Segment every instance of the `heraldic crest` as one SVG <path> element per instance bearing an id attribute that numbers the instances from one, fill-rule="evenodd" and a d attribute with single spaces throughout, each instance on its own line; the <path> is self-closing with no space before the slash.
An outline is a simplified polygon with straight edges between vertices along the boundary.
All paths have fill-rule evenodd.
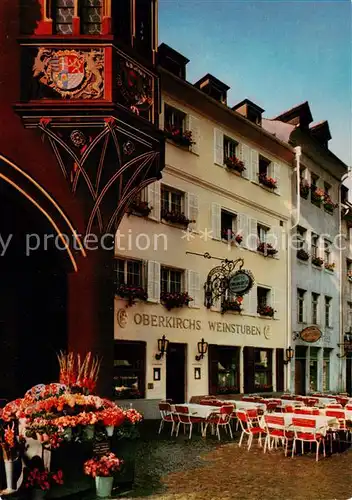
<path id="1" fill-rule="evenodd" d="M 40 83 L 49 87 L 65 98 L 86 99 L 95 99 L 102 98 L 104 93 L 104 54 L 103 49 L 95 49 L 87 51 L 79 50 L 61 50 L 45 48 L 40 48 L 33 64 L 33 76 L 39 79 Z"/>

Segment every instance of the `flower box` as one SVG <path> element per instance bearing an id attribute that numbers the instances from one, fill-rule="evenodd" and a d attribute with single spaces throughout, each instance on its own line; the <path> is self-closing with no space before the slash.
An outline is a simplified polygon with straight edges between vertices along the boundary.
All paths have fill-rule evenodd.
<path id="1" fill-rule="evenodd" d="M 237 171 L 235 172 L 241 173 L 246 169 L 243 161 L 239 160 L 236 156 L 233 155 L 233 156 L 226 158 L 224 162 L 227 168 L 230 170 Z"/>
<path id="2" fill-rule="evenodd" d="M 308 261 L 309 259 L 309 254 L 306 250 L 302 249 L 299 249 L 297 252 L 297 258 L 303 261 Z"/>
<path id="3" fill-rule="evenodd" d="M 268 243 L 260 243 L 257 248 L 257 250 L 260 254 L 261 253 L 266 256 L 273 256 L 279 252 L 270 244 Z"/>
<path id="4" fill-rule="evenodd" d="M 174 308 L 178 308 L 189 305 L 189 302 L 193 300 L 189 295 L 188 292 L 177 292 L 173 293 L 165 292 L 166 293 L 162 293 L 160 297 L 161 303 L 165 306 L 167 310 L 170 310 Z"/>
<path id="5" fill-rule="evenodd" d="M 258 306 L 257 311 L 261 316 L 271 317 L 275 317 L 274 316 L 275 311 L 274 311 L 273 307 L 269 306 Z"/>
<path id="6" fill-rule="evenodd" d="M 325 194 L 323 204 L 326 211 L 332 214 L 335 208 L 337 208 L 338 205 L 333 202 L 329 195 Z"/>
<path id="7" fill-rule="evenodd" d="M 324 262 L 322 258 L 318 257 L 314 257 L 313 259 L 312 257 L 312 264 L 318 267 L 322 267 Z"/>
<path id="8" fill-rule="evenodd" d="M 117 287 L 116 294 L 117 295 L 122 298 L 128 301 L 128 305 L 131 306 L 135 303 L 137 299 L 145 301 L 149 298 L 147 293 L 142 287 L 138 286 L 123 284 L 122 284 Z"/>
<path id="9" fill-rule="evenodd" d="M 184 213 L 180 212 L 173 211 L 163 210 L 161 214 L 161 218 L 168 222 L 175 224 L 179 224 L 183 226 L 187 226 L 191 223 L 193 223 L 196 221 L 192 220 L 188 219 L 188 218 Z"/>
<path id="10" fill-rule="evenodd" d="M 128 209 L 128 214 L 135 213 L 142 216 L 147 217 L 150 213 L 152 211 L 152 207 L 150 207 L 148 202 L 146 201 L 133 201 L 130 205 Z"/>
<path id="11" fill-rule="evenodd" d="M 238 297 L 234 300 L 227 300 L 223 301 L 222 306 L 222 312 L 230 311 L 237 312 L 241 312 L 243 309 L 242 303 L 243 301 L 243 297 Z"/>
<path id="12" fill-rule="evenodd" d="M 320 207 L 325 198 L 325 194 L 323 190 L 315 186 L 311 186 L 311 202 L 317 206 Z"/>
<path id="13" fill-rule="evenodd" d="M 324 267 L 325 265 L 325 269 L 326 269 L 333 272 L 335 268 L 335 263 L 333 263 L 325 262 Z"/>
<path id="14" fill-rule="evenodd" d="M 308 199 L 310 191 L 311 188 L 309 183 L 307 181 L 303 180 L 302 180 L 300 184 L 300 194 L 302 198 L 307 199 Z"/>
<path id="15" fill-rule="evenodd" d="M 236 242 L 237 244 L 241 244 L 243 240 L 243 236 L 241 234 L 237 234 L 233 231 L 230 229 L 224 229 L 222 232 L 222 238 L 230 242 Z"/>
<path id="16" fill-rule="evenodd" d="M 183 131 L 176 127 L 165 128 L 165 133 L 166 137 L 170 139 L 177 144 L 182 146 L 189 147 L 195 142 L 192 139 L 192 132 L 187 130 Z"/>
<path id="17" fill-rule="evenodd" d="M 259 183 L 263 185 L 268 188 L 272 189 L 276 189 L 277 187 L 277 181 L 271 177 L 270 177 L 265 174 L 259 174 Z"/>

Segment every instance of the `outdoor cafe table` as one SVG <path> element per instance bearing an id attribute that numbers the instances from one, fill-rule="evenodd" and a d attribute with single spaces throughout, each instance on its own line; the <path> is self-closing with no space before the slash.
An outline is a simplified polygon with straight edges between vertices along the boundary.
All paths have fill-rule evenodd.
<path id="1" fill-rule="evenodd" d="M 177 404 L 177 406 L 187 407 L 190 415 L 196 417 L 203 418 L 205 419 L 210 414 L 214 412 L 219 412 L 220 408 L 221 407 L 209 405 L 203 405 L 192 403 L 183 403 L 181 404 Z M 174 412 L 175 410 L 175 405 L 172 405 L 172 408 Z"/>
<path id="2" fill-rule="evenodd" d="M 279 417 L 284 418 L 285 427 L 289 427 L 292 423 L 292 419 L 295 418 L 314 420 L 316 423 L 316 428 L 325 427 L 330 427 L 337 428 L 339 427 L 338 420 L 334 417 L 328 417 L 324 415 L 303 415 L 292 413 L 284 413 L 274 412 L 269 414 L 271 416 L 275 416 Z M 264 423 L 264 415 L 263 417 L 262 423 Z"/>
<path id="3" fill-rule="evenodd" d="M 235 406 L 235 410 L 240 410 L 257 409 L 261 409 L 265 411 L 266 409 L 266 404 L 253 401 L 253 402 L 238 400 L 226 400 L 226 403 L 232 404 Z"/>

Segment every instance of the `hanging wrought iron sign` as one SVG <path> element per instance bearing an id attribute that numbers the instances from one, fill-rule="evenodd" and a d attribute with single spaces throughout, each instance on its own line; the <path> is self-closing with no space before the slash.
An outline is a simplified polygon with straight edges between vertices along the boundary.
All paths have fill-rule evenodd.
<path id="1" fill-rule="evenodd" d="M 221 265 L 217 266 L 210 271 L 204 286 L 205 294 L 205 305 L 209 310 L 218 299 L 225 300 L 227 294 L 234 296 L 242 296 L 249 293 L 254 284 L 254 278 L 251 271 L 243 269 L 244 260 L 241 258 L 234 261 L 226 259 L 221 262 Z"/>

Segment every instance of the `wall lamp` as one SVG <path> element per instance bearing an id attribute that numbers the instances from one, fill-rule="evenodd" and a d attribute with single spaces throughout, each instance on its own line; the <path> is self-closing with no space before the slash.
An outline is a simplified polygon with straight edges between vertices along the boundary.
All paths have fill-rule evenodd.
<path id="1" fill-rule="evenodd" d="M 294 356 L 294 351 L 291 346 L 285 350 L 286 358 L 284 361 L 284 364 L 286 365 L 291 361 Z"/>
<path id="2" fill-rule="evenodd" d="M 199 355 L 198 355 L 195 357 L 196 361 L 199 361 L 204 358 L 205 354 L 207 353 L 208 347 L 208 343 L 204 341 L 204 338 L 202 338 L 200 342 L 197 343 L 198 351 Z"/>
<path id="3" fill-rule="evenodd" d="M 347 356 L 350 353 L 352 353 L 352 331 L 349 332 L 344 334 L 344 342 L 338 344 L 339 347 L 343 347 L 344 351 L 344 353 L 342 354 L 338 354 L 336 355 L 340 358 L 343 358 Z"/>
<path id="4" fill-rule="evenodd" d="M 158 339 L 158 347 L 159 353 L 156 354 L 155 357 L 156 360 L 161 360 L 165 353 L 167 352 L 169 342 L 168 338 L 167 340 L 164 334 L 161 339 Z"/>

